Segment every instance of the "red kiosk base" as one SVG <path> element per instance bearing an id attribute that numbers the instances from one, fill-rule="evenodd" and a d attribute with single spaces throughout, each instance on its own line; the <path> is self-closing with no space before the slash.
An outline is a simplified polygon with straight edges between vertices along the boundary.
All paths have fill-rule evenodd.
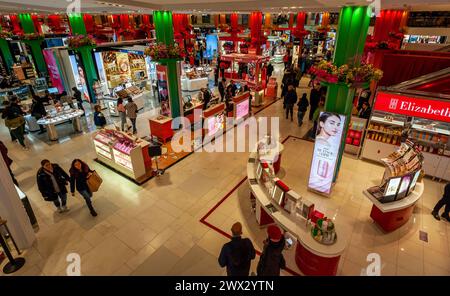
<path id="1" fill-rule="evenodd" d="M 384 231 L 389 232 L 393 231 L 399 228 L 406 223 L 407 223 L 412 214 L 415 204 L 410 205 L 412 206 L 399 210 L 384 213 L 374 205 L 373 205 L 370 216 Z"/>
<path id="2" fill-rule="evenodd" d="M 332 257 L 328 258 L 319 256 L 313 253 L 308 250 L 298 241 L 297 242 L 296 252 L 295 259 L 296 263 L 301 272 L 305 275 L 312 276 L 333 276 L 337 274 L 340 256 Z"/>

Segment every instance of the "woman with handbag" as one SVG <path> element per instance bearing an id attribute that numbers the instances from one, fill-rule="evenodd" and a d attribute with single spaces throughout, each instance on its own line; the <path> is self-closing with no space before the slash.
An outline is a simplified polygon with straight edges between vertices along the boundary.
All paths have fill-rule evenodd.
<path id="1" fill-rule="evenodd" d="M 92 196 L 92 192 L 89 187 L 87 182 L 90 175 L 93 171 L 89 167 L 88 165 L 79 159 L 74 159 L 72 162 L 71 167 L 69 171 L 70 177 L 70 184 L 72 196 L 74 196 L 75 188 L 82 196 L 85 200 L 86 204 L 89 209 L 92 216 L 96 217 L 97 214 L 92 205 L 92 201 L 91 200 Z"/>

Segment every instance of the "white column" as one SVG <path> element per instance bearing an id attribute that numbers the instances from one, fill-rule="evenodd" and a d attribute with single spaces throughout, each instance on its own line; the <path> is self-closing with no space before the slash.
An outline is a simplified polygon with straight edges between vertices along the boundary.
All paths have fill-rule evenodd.
<path id="1" fill-rule="evenodd" d="M 6 165 L 2 157 L 0 157 L 0 216 L 7 221 L 7 225 L 18 246 L 21 250 L 24 249 L 30 248 L 36 239 L 36 237 L 26 212 L 20 199 Z"/>

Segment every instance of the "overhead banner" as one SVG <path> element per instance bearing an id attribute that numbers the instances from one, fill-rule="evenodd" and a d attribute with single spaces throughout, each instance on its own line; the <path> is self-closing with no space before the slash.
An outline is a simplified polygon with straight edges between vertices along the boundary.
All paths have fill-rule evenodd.
<path id="1" fill-rule="evenodd" d="M 376 97 L 374 108 L 376 110 L 415 117 L 424 118 L 439 121 L 450 122 L 450 102 L 442 100 L 438 100 L 402 95 L 379 91 Z"/>
<path id="2" fill-rule="evenodd" d="M 170 102 L 169 93 L 168 77 L 167 70 L 167 66 L 162 65 L 158 64 L 156 67 L 157 78 L 158 90 L 158 97 L 160 102 L 161 108 L 161 114 L 165 116 L 171 116 Z"/>
<path id="3" fill-rule="evenodd" d="M 342 115 L 330 112 L 321 112 L 318 120 L 313 157 L 311 167 L 308 188 L 323 194 L 330 194 L 335 170 L 341 143 L 346 117 Z"/>
<path id="4" fill-rule="evenodd" d="M 55 57 L 53 51 L 49 50 L 43 50 L 43 55 L 45 60 L 52 85 L 52 86 L 57 88 L 59 93 L 61 93 L 64 91 L 64 87 L 63 83 Z"/>

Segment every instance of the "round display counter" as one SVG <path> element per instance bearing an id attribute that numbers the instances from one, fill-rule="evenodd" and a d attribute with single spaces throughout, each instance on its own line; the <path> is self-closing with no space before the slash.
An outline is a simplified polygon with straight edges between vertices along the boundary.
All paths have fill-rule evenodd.
<path id="1" fill-rule="evenodd" d="M 382 203 L 366 190 L 364 190 L 364 194 L 373 204 L 370 216 L 384 231 L 389 232 L 396 230 L 407 222 L 411 216 L 416 203 L 420 198 L 424 191 L 424 186 L 423 182 L 421 182 L 416 184 L 414 190 L 406 197 L 400 200 L 386 203 Z"/>
<path id="2" fill-rule="evenodd" d="M 54 141 L 58 140 L 58 134 L 56 130 L 56 125 L 68 121 L 72 121 L 73 128 L 75 133 L 82 131 L 81 126 L 80 118 L 84 113 L 84 111 L 77 109 L 70 109 L 70 110 L 58 112 L 54 116 L 46 117 L 37 120 L 37 124 L 46 126 L 49 140 Z"/>
<path id="3" fill-rule="evenodd" d="M 265 153 L 262 159 L 257 152 L 253 152 L 250 156 L 247 166 L 247 175 L 251 193 L 251 198 L 255 199 L 256 211 L 256 218 L 259 225 L 264 226 L 270 224 L 275 223 L 294 236 L 297 241 L 295 260 L 298 267 L 301 272 L 306 275 L 336 275 L 341 255 L 344 253 L 347 242 L 347 237 L 345 233 L 341 232 L 337 232 L 336 241 L 332 244 L 324 244 L 314 239 L 306 219 L 300 217 L 297 208 L 299 203 L 303 204 L 303 209 L 307 208 L 308 201 L 302 199 L 300 195 L 291 190 L 287 191 L 284 197 L 285 201 L 280 201 L 277 196 L 274 189 L 273 194 L 267 190 L 264 179 L 261 175 L 260 163 L 266 160 Z M 277 183 L 282 183 L 276 176 L 273 181 Z M 273 156 L 277 154 L 275 149 Z M 291 201 L 285 200 L 289 197 Z M 273 165 L 275 170 L 275 161 Z"/>

